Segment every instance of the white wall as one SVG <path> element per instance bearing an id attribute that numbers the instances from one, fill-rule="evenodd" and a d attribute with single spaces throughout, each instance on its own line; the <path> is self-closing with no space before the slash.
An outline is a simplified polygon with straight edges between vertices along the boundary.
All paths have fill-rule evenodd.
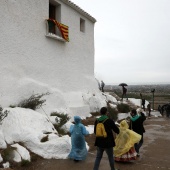
<path id="1" fill-rule="evenodd" d="M 48 17 L 49 0 L 0 0 L 0 21 L 1 25 L 0 30 L 0 57 L 1 61 L 0 72 L 1 83 L 0 84 L 0 105 L 4 106 L 8 106 L 12 104 L 17 104 L 20 100 L 33 93 L 37 93 L 50 91 L 54 96 L 50 107 L 67 107 L 67 102 L 64 96 L 72 91 L 76 92 L 83 91 L 98 91 L 98 87 L 94 77 L 94 23 L 90 21 L 68 6 L 60 1 L 58 1 L 61 5 L 61 22 L 69 27 L 69 36 L 70 42 L 63 42 L 46 37 L 46 26 L 45 21 Z M 80 20 L 80 16 L 86 21 L 85 33 L 80 32 L 79 24 Z"/>

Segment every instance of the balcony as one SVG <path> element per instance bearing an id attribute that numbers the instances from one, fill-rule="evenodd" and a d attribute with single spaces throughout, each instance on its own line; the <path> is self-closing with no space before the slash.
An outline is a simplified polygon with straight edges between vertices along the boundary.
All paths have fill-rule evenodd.
<path id="1" fill-rule="evenodd" d="M 68 26 L 65 25 L 53 19 L 47 19 L 46 22 L 46 37 L 47 37 L 59 40 L 59 41 L 68 42 L 69 42 L 69 37 L 68 30 L 69 32 Z"/>

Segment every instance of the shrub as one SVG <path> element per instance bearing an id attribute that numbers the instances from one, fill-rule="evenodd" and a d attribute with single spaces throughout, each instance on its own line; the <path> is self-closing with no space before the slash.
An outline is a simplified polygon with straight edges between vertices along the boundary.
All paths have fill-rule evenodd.
<path id="1" fill-rule="evenodd" d="M 108 113 L 109 118 L 113 119 L 115 122 L 117 120 L 117 116 L 118 112 L 116 109 L 111 107 L 108 101 L 107 105 Z"/>
<path id="2" fill-rule="evenodd" d="M 67 133 L 65 130 L 60 127 L 56 125 L 54 125 L 54 126 L 57 131 L 59 135 L 60 136 L 68 134 Z"/>
<path id="3" fill-rule="evenodd" d="M 3 158 L 4 161 L 12 161 L 12 160 L 14 157 L 13 151 L 17 149 L 16 148 L 8 145 L 6 149 L 3 150 L 1 154 Z"/>
<path id="4" fill-rule="evenodd" d="M 24 160 L 24 158 L 21 162 L 21 167 L 25 167 L 30 165 L 30 161 L 28 160 Z"/>
<path id="5" fill-rule="evenodd" d="M 70 116 L 69 118 L 68 114 L 61 113 L 53 112 L 51 113 L 51 117 L 52 115 L 55 116 L 59 117 L 60 119 L 59 123 L 57 124 L 60 126 L 62 126 L 66 123 L 68 123 L 66 122 L 70 120 Z M 56 119 L 56 122 L 58 122 L 58 119 Z"/>
<path id="6" fill-rule="evenodd" d="M 3 109 L 0 105 L 0 122 L 2 122 L 2 121 L 6 116 L 7 118 L 7 116 L 9 112 L 10 111 L 5 110 L 3 113 Z"/>
<path id="7" fill-rule="evenodd" d="M 58 116 L 59 117 L 57 112 L 53 112 L 49 115 L 52 116 Z"/>
<path id="8" fill-rule="evenodd" d="M 13 105 L 8 106 L 11 108 L 15 108 L 17 106 Z"/>
<path id="9" fill-rule="evenodd" d="M 122 113 L 126 113 L 130 111 L 130 106 L 128 104 L 120 103 L 122 104 L 118 104 L 117 107 L 118 111 Z"/>
<path id="10" fill-rule="evenodd" d="M 46 101 L 45 99 L 41 99 L 43 96 L 48 95 L 50 94 L 48 93 L 45 93 L 41 94 L 34 94 L 29 98 L 22 101 L 18 104 L 18 107 L 27 108 L 34 110 L 39 109 Z"/>
<path id="11" fill-rule="evenodd" d="M 1 111 L 2 113 L 3 109 L 0 105 L 0 113 Z"/>
<path id="12" fill-rule="evenodd" d="M 54 126 L 60 135 L 61 134 L 66 134 L 65 130 L 61 128 L 65 123 L 68 123 L 66 122 L 70 120 L 70 116 L 69 118 L 68 114 L 65 114 L 61 113 L 61 114 L 56 112 L 52 112 L 51 115 L 52 116 L 56 116 L 60 118 L 59 123 L 57 117 L 56 120 L 57 124 L 55 125 Z"/>

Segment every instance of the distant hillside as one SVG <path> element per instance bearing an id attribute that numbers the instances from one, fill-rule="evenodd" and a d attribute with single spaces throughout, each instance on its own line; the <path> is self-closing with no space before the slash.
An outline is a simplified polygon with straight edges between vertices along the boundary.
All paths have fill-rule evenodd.
<path id="1" fill-rule="evenodd" d="M 158 105 L 162 105 L 168 103 L 170 103 L 170 84 L 156 84 L 154 85 L 130 85 L 126 87 L 127 89 L 127 94 L 128 98 L 135 98 L 139 99 L 141 98 L 140 93 L 141 93 L 143 98 L 144 98 L 150 102 L 151 102 L 153 108 L 156 109 L 158 108 Z M 120 98 L 122 94 L 122 87 L 117 85 L 106 85 L 104 90 L 111 93 L 112 92 L 116 93 Z M 155 89 L 154 97 L 153 94 L 152 92 L 151 94 L 151 89 L 152 90 Z M 154 107 L 153 105 L 154 102 Z"/>
<path id="2" fill-rule="evenodd" d="M 170 95 L 170 84 L 157 84 L 153 85 L 131 85 L 127 86 L 128 91 L 131 92 L 137 92 L 135 93 L 139 92 L 139 93 L 141 92 L 150 93 L 152 89 L 155 89 L 155 92 L 158 93 L 163 93 L 167 94 L 168 92 Z M 112 90 L 119 90 L 117 91 L 121 90 L 120 91 L 122 90 L 121 86 L 113 85 L 107 85 L 106 84 L 105 89 L 109 91 Z"/>

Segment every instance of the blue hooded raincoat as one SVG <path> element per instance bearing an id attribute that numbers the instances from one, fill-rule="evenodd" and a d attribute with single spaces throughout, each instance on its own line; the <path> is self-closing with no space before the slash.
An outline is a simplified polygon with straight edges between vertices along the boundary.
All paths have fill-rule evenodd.
<path id="1" fill-rule="evenodd" d="M 74 116 L 74 119 L 75 125 L 71 125 L 70 128 L 71 138 L 71 142 L 72 146 L 70 154 L 69 153 L 68 157 L 75 160 L 84 160 L 86 158 L 87 154 L 87 150 L 85 141 L 85 137 L 84 136 L 89 134 L 90 133 L 86 130 L 85 126 L 81 123 L 81 118 L 78 116 Z"/>

